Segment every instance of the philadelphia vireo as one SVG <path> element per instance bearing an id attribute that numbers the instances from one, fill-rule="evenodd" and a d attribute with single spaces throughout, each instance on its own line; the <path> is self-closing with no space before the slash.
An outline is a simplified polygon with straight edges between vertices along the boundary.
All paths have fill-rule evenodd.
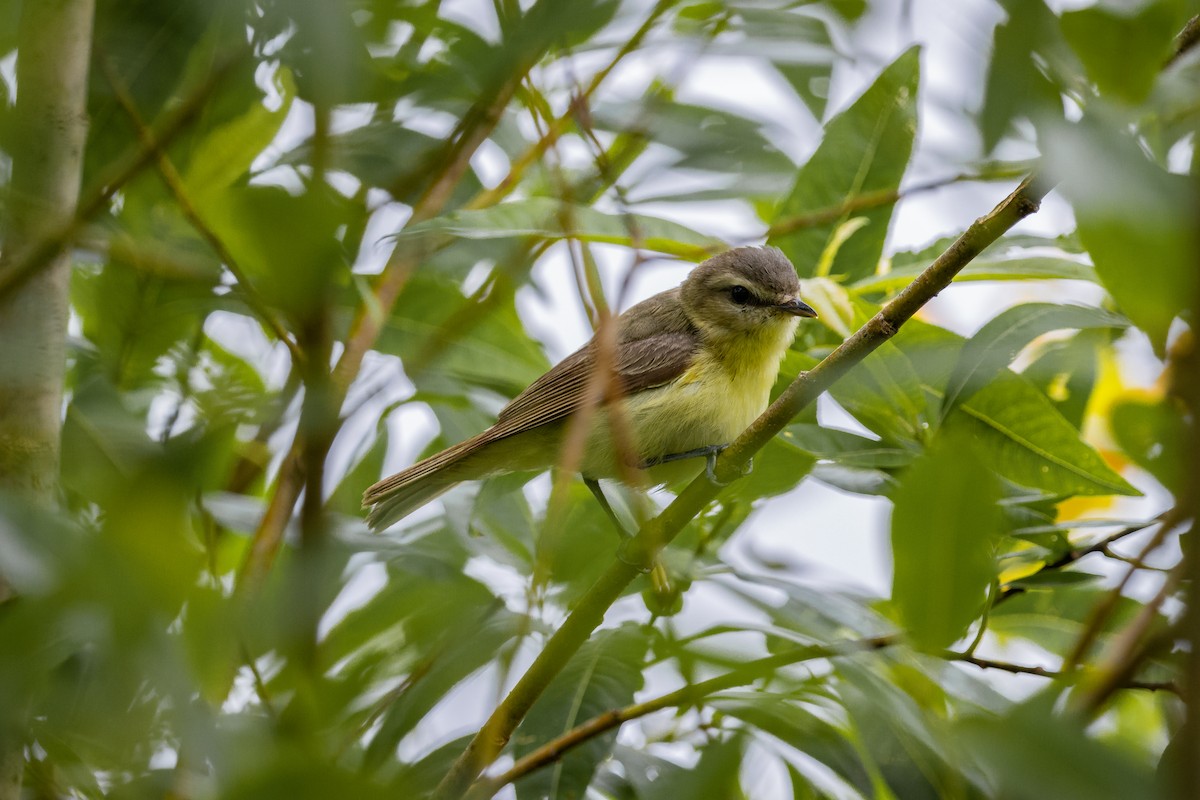
<path id="1" fill-rule="evenodd" d="M 624 454 L 634 467 L 648 467 L 649 482 L 661 484 L 699 473 L 699 457 L 733 440 L 765 409 L 782 358 L 794 336 L 799 317 L 816 317 L 815 311 L 798 298 L 799 286 L 795 268 L 776 248 L 743 247 L 724 252 L 697 265 L 680 286 L 636 304 L 618 317 L 612 368 L 620 385 L 619 398 L 604 398 L 592 417 L 580 471 L 589 482 L 621 475 L 609 417 L 610 401 L 622 402 L 634 453 Z M 373 529 L 384 528 L 461 482 L 503 473 L 547 469 L 557 462 L 571 415 L 585 406 L 589 382 L 597 368 L 598 339 L 594 338 L 538 379 L 502 410 L 494 426 L 373 485 L 364 493 L 364 507 L 370 507 L 368 522 Z"/>

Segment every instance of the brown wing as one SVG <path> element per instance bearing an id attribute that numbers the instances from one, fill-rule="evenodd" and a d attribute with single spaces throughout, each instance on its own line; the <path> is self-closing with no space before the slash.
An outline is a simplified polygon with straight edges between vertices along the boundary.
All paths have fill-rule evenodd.
<path id="1" fill-rule="evenodd" d="M 596 349 L 594 341 L 569 356 L 532 384 L 502 410 L 492 430 L 496 436 L 506 436 L 567 417 L 582 406 L 589 382 L 596 367 Z M 695 333 L 677 331 L 629 341 L 617 342 L 616 371 L 623 393 L 627 395 L 666 384 L 683 374 L 692 362 L 698 343 Z"/>

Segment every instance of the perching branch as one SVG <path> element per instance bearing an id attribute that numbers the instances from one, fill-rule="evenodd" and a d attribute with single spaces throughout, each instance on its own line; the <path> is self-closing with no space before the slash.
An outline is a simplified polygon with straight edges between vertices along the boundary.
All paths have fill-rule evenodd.
<path id="1" fill-rule="evenodd" d="M 606 611 L 641 570 L 649 569 L 656 555 L 718 494 L 719 488 L 702 475 L 691 482 L 659 516 L 645 524 L 547 642 L 544 649 L 481 728 L 432 796 L 437 800 L 461 797 L 478 775 L 499 754 L 543 690 L 602 621 Z M 1030 177 L 989 213 L 977 220 L 932 264 L 870 320 L 812 370 L 797 377 L 770 407 L 719 456 L 714 472 L 718 482 L 727 483 L 740 476 L 742 466 L 798 414 L 843 375 L 896 334 L 900 327 L 940 291 L 973 259 L 1020 220 L 1036 211 L 1047 189 Z"/>

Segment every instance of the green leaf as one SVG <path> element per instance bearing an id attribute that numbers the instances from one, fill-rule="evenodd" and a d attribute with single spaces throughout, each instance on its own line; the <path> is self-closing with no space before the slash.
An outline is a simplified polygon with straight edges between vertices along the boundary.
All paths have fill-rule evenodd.
<path id="1" fill-rule="evenodd" d="M 1013 581 L 1005 586 L 1021 589 L 1046 588 L 1069 586 L 1099 581 L 1103 576 L 1090 573 L 1057 569 L 1046 569 Z"/>
<path id="2" fill-rule="evenodd" d="M 228 248 L 246 276 L 268 304 L 283 311 L 295 322 L 306 319 L 320 304 L 327 301 L 330 288 L 349 275 L 346 256 L 337 237 L 338 230 L 349 223 L 357 212 L 339 195 L 331 191 L 314 191 L 295 196 L 277 187 L 251 185 L 215 192 L 209 195 L 203 210 L 212 227 Z"/>
<path id="3" fill-rule="evenodd" d="M 549 364 L 537 343 L 525 331 L 516 310 L 511 293 L 501 297 L 499 288 L 467 316 L 462 314 L 469 302 L 458 283 L 429 271 L 419 271 L 411 276 L 377 344 L 377 350 L 401 357 L 410 370 L 408 376 L 421 392 L 452 398 L 462 395 L 463 384 L 485 387 L 508 397 L 514 396 L 548 370 Z"/>
<path id="4" fill-rule="evenodd" d="M 1080 333 L 1063 340 L 1054 341 L 1038 348 L 1038 356 L 1020 373 L 1047 396 L 1063 416 L 1077 429 L 1082 428 L 1088 403 L 1097 379 L 1101 349 L 1108 346 L 1112 337 L 1105 331 Z"/>
<path id="5" fill-rule="evenodd" d="M 548 240 L 575 238 L 585 241 L 634 246 L 636 231 L 638 247 L 695 260 L 700 260 L 728 247 L 723 242 L 676 223 L 642 214 L 611 214 L 588 207 L 569 204 L 550 197 L 534 197 L 505 203 L 487 209 L 454 212 L 411 226 L 397 236 L 401 239 L 437 234 L 472 239 L 531 237 Z"/>
<path id="6" fill-rule="evenodd" d="M 691 766 L 680 766 L 664 759 L 655 768 L 638 773 L 628 768 L 629 780 L 637 787 L 639 800 L 651 800 L 657 798 L 710 798 L 724 800 L 738 800 L 745 797 L 739 778 L 739 772 L 743 763 L 745 743 L 743 736 L 710 740 L 700 749 L 699 759 Z"/>
<path id="7" fill-rule="evenodd" d="M 1153 774 L 1147 766 L 1135 762 L 1128 753 L 1105 745 L 1091 738 L 1077 720 L 1054 713 L 1051 696 L 1038 696 L 1003 716 L 973 717 L 964 719 L 955 726 L 973 760 L 984 768 L 998 796 L 1020 800 L 1036 800 L 1051 797 L 1061 800 L 1122 800 L 1158 797 Z"/>
<path id="8" fill-rule="evenodd" d="M 365 125 L 331 136 L 329 142 L 330 168 L 348 172 L 368 186 L 386 189 L 402 202 L 413 204 L 427 187 L 436 164 L 435 159 L 445 148 L 444 140 L 412 129 L 404 121 L 374 120 Z M 473 171 L 468 171 L 456 185 L 448 202 L 451 207 L 461 205 L 483 187 Z M 313 156 L 313 144 L 310 138 L 282 156 L 278 163 L 296 167 L 310 163 Z"/>
<path id="9" fill-rule="evenodd" d="M 995 28 L 980 123 L 985 153 L 991 153 L 1009 129 L 1011 122 L 1019 117 L 1036 117 L 1043 112 L 1056 117 L 1061 115 L 1061 101 L 1058 90 L 1040 69 L 1048 58 L 1057 56 L 1059 50 L 1066 48 L 1057 38 L 1058 20 L 1042 0 L 1006 0 L 1002 3 L 1009 19 Z"/>
<path id="10" fill-rule="evenodd" d="M 1120 316 L 1096 307 L 1037 303 L 1026 303 L 1007 309 L 983 326 L 963 347 L 945 389 L 942 408 L 943 418 L 964 401 L 970 398 L 1010 363 L 1025 346 L 1041 335 L 1058 329 L 1123 328 L 1129 323 Z"/>
<path id="11" fill-rule="evenodd" d="M 794 697 L 766 692 L 726 692 L 708 699 L 707 705 L 756 729 L 775 738 L 835 773 L 848 784 L 867 796 L 872 793 L 872 781 L 849 734 L 796 702 Z"/>
<path id="12" fill-rule="evenodd" d="M 920 441 L 924 430 L 937 419 L 931 408 L 920 377 L 903 351 L 890 342 L 879 348 L 865 359 L 859 369 L 853 370 L 831 388 L 830 393 L 843 408 L 871 430 L 888 442 L 911 443 Z"/>
<path id="13" fill-rule="evenodd" d="M 958 407 L 946 420 L 946 427 L 964 427 L 981 451 L 983 459 L 1001 476 L 1020 485 L 1063 496 L 1112 494 L 1138 496 L 1139 492 L 1106 464 L 1099 454 L 1079 438 L 1078 432 L 1054 407 L 1048 398 L 1020 377 L 1003 374 Z"/>
<path id="14" fill-rule="evenodd" d="M 1188 439 L 1187 427 L 1178 408 L 1168 401 L 1155 401 L 1133 398 L 1117 400 L 1110 412 L 1110 429 L 1119 446 L 1136 464 L 1149 472 L 1170 491 L 1177 494 L 1183 488 L 1186 472 L 1186 450 Z"/>
<path id="15" fill-rule="evenodd" d="M 851 635 L 857 637 L 879 636 L 894 633 L 894 625 L 873 610 L 867 596 L 848 590 L 836 590 L 761 573 L 735 570 L 734 574 L 739 580 L 735 583 L 723 578 L 719 583 L 737 596 L 767 614 L 777 627 L 821 642 L 836 641 Z M 760 589 L 768 587 L 779 592 L 787 599 L 781 604 L 773 600 L 763 601 Z"/>
<path id="16" fill-rule="evenodd" d="M 788 437 L 786 433 L 770 440 L 755 457 L 752 470 L 747 476 L 737 481 L 727 492 L 727 497 L 745 500 L 753 500 L 782 494 L 796 487 L 815 465 L 816 459 Z"/>
<path id="17" fill-rule="evenodd" d="M 802 449 L 821 459 L 830 460 L 845 466 L 875 469 L 891 469 L 907 466 L 916 455 L 914 451 L 892 445 L 847 431 L 806 423 L 797 423 L 787 427 L 780 435 Z"/>
<path id="18" fill-rule="evenodd" d="M 769 123 L 720 109 L 676 102 L 663 98 L 643 104 L 612 102 L 599 104 L 593 109 L 594 123 L 598 129 L 621 133 L 635 132 L 653 142 L 676 150 L 681 156 L 670 167 L 677 169 L 705 170 L 724 175 L 737 175 L 739 181 L 752 175 L 785 176 L 794 171 L 795 164 L 764 135 L 763 130 Z"/>
<path id="19" fill-rule="evenodd" d="M 1102 93 L 1132 104 L 1140 103 L 1146 98 L 1172 49 L 1173 37 L 1187 19 L 1180 0 L 1135 3 L 1136 9 L 1123 3 L 1119 9 L 1101 4 L 1088 8 L 1062 13 L 1061 20 L 1062 34 L 1083 63 L 1089 76 Z"/>
<path id="20" fill-rule="evenodd" d="M 618 628 L 599 631 L 574 655 L 566 666 L 554 679 L 531 709 L 515 734 L 515 754 L 518 758 L 603 712 L 630 704 L 634 695 L 643 685 L 642 666 L 649 643 L 648 632 L 631 622 Z M 616 738 L 616 730 L 606 735 L 592 738 L 546 768 L 533 773 L 516 783 L 518 798 L 583 798 L 598 764 L 609 755 Z"/>
<path id="21" fill-rule="evenodd" d="M 882 72 L 878 79 L 850 107 L 827 122 L 821 145 L 797 175 L 794 189 L 776 212 L 773 221 L 776 225 L 793 217 L 840 205 L 862 194 L 898 189 L 907 166 L 915 135 L 919 71 L 918 48 L 908 50 Z M 821 256 L 837 230 L 852 217 L 862 217 L 868 223 L 840 246 L 829 273 L 857 280 L 873 273 L 882 253 L 892 213 L 891 205 L 848 213 L 836 221 L 771 238 L 770 243 L 783 249 L 803 277 L 814 275 Z"/>
<path id="22" fill-rule="evenodd" d="M 248 111 L 211 131 L 197 145 L 182 176 L 193 204 L 204 205 L 210 196 L 232 186 L 248 172 L 253 162 L 274 140 L 290 109 L 295 90 L 290 74 L 285 70 L 278 70 L 275 77 L 276 90 L 280 98 L 278 108 L 270 109 L 260 103 L 253 104 Z"/>
<path id="23" fill-rule="evenodd" d="M 874 795 L 901 798 L 941 798 L 961 796 L 963 780 L 960 770 L 964 754 L 956 741 L 949 734 L 942 718 L 945 696 L 939 684 L 909 669 L 888 650 L 874 658 L 843 658 L 833 662 L 838 678 L 838 693 L 860 745 L 860 751 L 875 768 L 877 788 Z"/>
<path id="24" fill-rule="evenodd" d="M 319 759 L 296 752 L 270 758 L 268 752 L 260 755 L 260 761 L 253 770 L 238 771 L 230 770 L 235 774 L 227 777 L 228 783 L 220 788 L 220 795 L 231 800 L 315 800 L 336 796 L 355 797 L 364 800 L 382 800 L 394 796 L 385 787 L 358 772 L 339 766 L 332 760 Z"/>
<path id="25" fill-rule="evenodd" d="M 1050 400 L 1022 376 L 1004 370 L 993 381 L 956 409 L 944 423 L 949 426 L 962 425 L 968 428 L 972 441 L 983 450 L 982 459 L 1002 477 L 1016 484 L 1058 495 L 1138 494 L 1136 490 L 1110 468 L 1095 450 L 1080 440 L 1078 431 L 1055 408 Z M 932 399 L 942 394 L 963 339 L 948 331 L 917 320 L 910 320 L 892 341 L 916 371 Z"/>
<path id="26" fill-rule="evenodd" d="M 1191 178 L 1167 173 L 1146 157 L 1134 140 L 1114 130 L 1115 126 L 1088 113 L 1078 124 L 1057 126 L 1049 133 L 1045 146 L 1047 161 L 1063 180 L 1061 190 L 1074 207 L 1080 237 L 1091 255 L 1099 277 L 1122 311 L 1149 336 L 1157 352 L 1162 353 L 1171 321 L 1187 307 L 1198 278 L 1195 266 L 1200 260 L 1200 227 L 1194 223 L 1200 212 Z"/>
<path id="27" fill-rule="evenodd" d="M 108 379 L 119 388 L 128 389 L 160 382 L 156 368 L 169 351 L 182 341 L 191 340 L 214 303 L 210 281 L 180 281 L 140 273 L 128 265 L 114 260 L 99 270 L 77 269 L 72 274 L 72 301 L 81 319 L 84 336 L 95 344 L 98 357 Z"/>
<path id="28" fill-rule="evenodd" d="M 970 443 L 944 429 L 932 446 L 901 475 L 899 487 L 892 493 L 894 504 L 891 525 L 893 564 L 892 600 L 906 629 L 918 647 L 929 649 L 946 647 L 960 637 L 981 609 L 986 591 L 996 574 L 994 548 L 1004 526 L 1004 518 L 997 505 L 1001 495 L 994 476 L 977 457 Z"/>
<path id="29" fill-rule="evenodd" d="M 1024 639 L 1034 643 L 1050 652 L 1064 656 L 1077 642 L 1098 603 L 1104 602 L 1109 590 L 1093 581 L 1056 587 L 1028 586 L 1026 591 L 1006 597 L 1004 601 L 995 605 L 989 614 L 989 630 L 1005 643 L 1014 638 Z M 1143 607 L 1142 603 L 1127 597 L 1120 597 L 1112 615 L 1105 621 L 1098 646 L 1102 646 L 1107 637 L 1120 630 L 1130 623 Z"/>

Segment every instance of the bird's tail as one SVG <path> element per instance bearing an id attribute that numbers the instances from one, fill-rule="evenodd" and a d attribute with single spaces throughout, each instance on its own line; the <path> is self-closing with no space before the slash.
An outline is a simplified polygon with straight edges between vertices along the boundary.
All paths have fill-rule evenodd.
<path id="1" fill-rule="evenodd" d="M 363 506 L 370 509 L 366 520 L 372 530 L 382 530 L 439 496 L 463 480 L 474 476 L 459 473 L 454 467 L 490 441 L 485 432 L 429 457 L 398 473 L 383 479 L 367 489 L 363 496 Z"/>

